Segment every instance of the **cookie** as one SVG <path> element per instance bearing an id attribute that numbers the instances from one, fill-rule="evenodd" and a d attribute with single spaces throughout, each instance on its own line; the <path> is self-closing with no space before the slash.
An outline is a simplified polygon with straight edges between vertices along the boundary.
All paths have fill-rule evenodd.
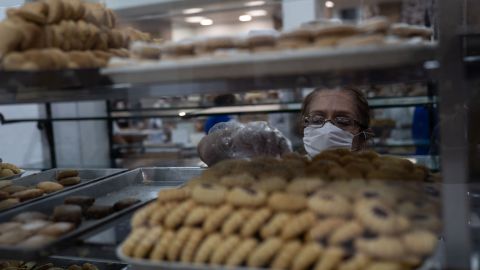
<path id="1" fill-rule="evenodd" d="M 31 233 L 32 234 L 34 234 L 38 232 L 47 226 L 51 224 L 51 222 L 43 220 L 33 220 L 35 221 L 30 221 L 20 226 L 21 229 Z"/>
<path id="2" fill-rule="evenodd" d="M 310 211 L 306 211 L 295 216 L 287 222 L 283 228 L 282 227 L 281 236 L 283 240 L 288 239 L 296 237 L 308 230 L 315 223 L 316 219 L 316 217 L 314 213 Z"/>
<path id="3" fill-rule="evenodd" d="M 11 197 L 14 198 L 18 199 L 23 202 L 24 201 L 36 198 L 42 196 L 44 193 L 44 191 L 40 189 L 28 189 L 26 190 L 17 192 L 12 194 Z"/>
<path id="4" fill-rule="evenodd" d="M 270 219 L 268 223 L 263 226 L 260 232 L 260 234 L 264 239 L 275 236 L 278 236 L 282 229 L 285 225 L 290 219 L 291 215 L 287 213 L 277 213 Z"/>
<path id="5" fill-rule="evenodd" d="M 189 238 L 184 247 L 180 256 L 180 261 L 186 263 L 192 262 L 194 255 L 202 240 L 205 234 L 204 233 L 201 229 L 192 229 Z"/>
<path id="6" fill-rule="evenodd" d="M 162 234 L 160 239 L 155 245 L 152 251 L 149 256 L 150 260 L 156 261 L 160 261 L 165 259 L 169 247 L 174 240 L 175 238 L 175 232 L 168 230 Z"/>
<path id="7" fill-rule="evenodd" d="M 167 256 L 168 260 L 172 261 L 176 261 L 177 259 L 180 255 L 181 250 L 184 246 L 184 245 L 188 240 L 190 235 L 192 231 L 192 229 L 188 227 L 182 227 L 176 234 L 174 239 L 171 243 L 169 249 L 168 247 Z"/>
<path id="8" fill-rule="evenodd" d="M 211 214 L 212 215 L 208 216 L 203 225 L 203 228 L 206 233 L 210 233 L 216 231 L 233 211 L 233 207 L 229 205 L 224 205 L 219 208 L 215 209 Z"/>
<path id="9" fill-rule="evenodd" d="M 398 199 L 394 192 L 389 192 L 392 191 L 384 188 L 369 187 L 365 187 L 360 189 L 355 192 L 354 198 L 358 200 L 380 200 L 386 203 L 390 206 L 395 206 L 396 204 Z"/>
<path id="10" fill-rule="evenodd" d="M 15 198 L 9 198 L 11 199 L 7 199 L 0 201 L 0 210 L 2 210 L 10 208 L 20 203 L 20 200 Z"/>
<path id="11" fill-rule="evenodd" d="M 328 239 L 329 244 L 332 245 L 341 245 L 349 242 L 362 235 L 364 231 L 363 226 L 357 221 L 353 220 L 343 224 L 334 230 Z"/>
<path id="12" fill-rule="evenodd" d="M 13 217 L 11 221 L 16 222 L 25 223 L 30 221 L 39 220 L 47 220 L 48 218 L 48 216 L 40 212 L 35 212 L 31 211 L 33 212 L 24 212 Z"/>
<path id="13" fill-rule="evenodd" d="M 368 229 L 374 232 L 384 234 L 391 234 L 396 232 L 396 217 L 394 212 L 390 208 L 383 204 L 379 201 L 361 200 L 356 202 L 354 208 L 356 218 Z"/>
<path id="14" fill-rule="evenodd" d="M 88 196 L 69 196 L 64 199 L 64 204 L 78 205 L 79 206 L 83 208 L 81 209 L 86 209 L 94 204 L 95 200 L 95 198 Z"/>
<path id="15" fill-rule="evenodd" d="M 44 246 L 45 246 L 56 240 L 56 238 L 51 236 L 45 235 L 34 235 L 16 245 L 19 247 L 30 249 L 28 248 L 38 248 Z"/>
<path id="16" fill-rule="evenodd" d="M 356 239 L 355 244 L 356 249 L 374 258 L 388 260 L 392 260 L 401 259 L 406 254 L 404 246 L 401 240 L 398 238 L 386 236 L 380 236 L 380 237 L 368 239 Z"/>
<path id="17" fill-rule="evenodd" d="M 82 209 L 80 206 L 74 205 L 59 205 L 61 206 L 56 206 L 53 213 L 52 220 L 56 222 L 70 222 L 76 224 L 80 224 L 82 220 Z"/>
<path id="18" fill-rule="evenodd" d="M 417 230 L 407 233 L 402 236 L 402 241 L 406 249 L 409 253 L 421 256 L 427 256 L 432 254 L 438 243 L 438 239 L 432 232 L 424 230 Z"/>
<path id="19" fill-rule="evenodd" d="M 122 252 L 125 256 L 129 256 L 132 257 L 134 251 L 138 244 L 144 237 L 147 234 L 148 230 L 146 227 L 141 227 L 133 230 L 126 239 L 123 243 L 121 248 Z"/>
<path id="20" fill-rule="evenodd" d="M 46 5 L 47 3 L 48 9 L 47 23 L 52 24 L 59 22 L 62 18 L 64 7 L 64 3 L 60 0 L 45 0 Z"/>
<path id="21" fill-rule="evenodd" d="M 361 270 L 366 268 L 367 266 L 371 261 L 371 259 L 367 256 L 361 253 L 356 253 L 354 256 L 349 259 L 343 261 L 338 267 L 339 270 Z"/>
<path id="22" fill-rule="evenodd" d="M 230 255 L 227 259 L 225 263 L 226 266 L 239 266 L 243 264 L 258 244 L 257 240 L 253 238 L 248 238 L 246 239 L 241 241 L 236 248 L 232 251 Z"/>
<path id="23" fill-rule="evenodd" d="M 143 238 L 137 244 L 133 252 L 133 257 L 139 259 L 144 258 L 150 253 L 158 239 L 159 239 L 163 231 L 162 227 L 158 226 L 156 227 L 150 228 Z"/>
<path id="24" fill-rule="evenodd" d="M 294 240 L 289 242 L 283 245 L 283 246 L 272 261 L 271 268 L 276 269 L 290 269 L 293 261 L 296 256 L 299 252 L 302 247 L 302 244 L 298 240 Z"/>
<path id="25" fill-rule="evenodd" d="M 64 187 L 60 184 L 54 182 L 44 181 L 46 182 L 41 182 L 38 184 L 37 185 L 37 189 L 41 189 L 42 190 L 46 193 L 51 193 L 62 190 Z"/>
<path id="26" fill-rule="evenodd" d="M 57 222 L 49 225 L 43 228 L 39 231 L 39 234 L 56 237 L 58 237 L 67 233 L 75 229 L 75 224 L 67 222 Z"/>
<path id="27" fill-rule="evenodd" d="M 268 206 L 272 209 L 276 211 L 296 211 L 303 210 L 307 205 L 307 200 L 304 196 L 300 195 L 284 193 L 276 192 L 269 196 L 268 202 Z"/>
<path id="28" fill-rule="evenodd" d="M 5 223 L 0 223 L 0 231 L 1 233 L 5 233 L 11 230 L 17 229 L 18 228 L 22 226 L 22 223 L 18 222 L 3 222 Z"/>
<path id="29" fill-rule="evenodd" d="M 80 177 L 66 177 L 68 178 L 64 178 L 57 180 L 57 181 L 64 186 L 71 186 L 79 184 L 81 181 Z"/>
<path id="30" fill-rule="evenodd" d="M 15 245 L 23 241 L 32 235 L 32 233 L 18 228 L 19 229 L 12 230 L 6 233 L 1 234 L 0 237 L 0 245 L 7 246 Z"/>
<path id="31" fill-rule="evenodd" d="M 225 261 L 226 260 L 228 255 L 239 245 L 241 241 L 240 237 L 239 237 L 235 235 L 231 235 L 227 237 L 226 237 L 223 242 L 218 245 L 212 255 L 210 261 L 211 264 L 216 265 L 222 265 Z"/>
<path id="32" fill-rule="evenodd" d="M 225 176 L 220 179 L 219 183 L 224 186 L 228 188 L 239 187 L 248 187 L 252 185 L 255 181 L 254 177 L 247 173 L 241 173 L 243 174 L 239 174 L 229 175 Z"/>
<path id="33" fill-rule="evenodd" d="M 15 174 L 12 170 L 8 169 L 0 169 L 0 177 L 10 177 L 15 175 Z M 11 61 L 11 59 L 8 59 L 7 58 L 6 63 L 9 63 L 9 60 Z"/>
<path id="34" fill-rule="evenodd" d="M 150 215 L 146 218 L 148 219 L 148 224 L 151 226 L 162 225 L 166 216 L 174 209 L 178 206 L 178 202 L 170 202 L 159 205 L 157 202 L 153 203 L 155 206 L 151 212 L 152 213 L 148 213 L 142 214 L 144 215 Z M 138 215 L 137 220 L 141 218 L 143 216 L 139 216 Z M 140 212 L 139 215 L 142 215 Z"/>
<path id="35" fill-rule="evenodd" d="M 114 212 L 113 207 L 109 205 L 93 205 L 87 209 L 85 213 L 85 217 L 88 219 L 101 219 L 108 216 Z"/>
<path id="36" fill-rule="evenodd" d="M 275 177 L 270 177 L 259 179 L 261 180 L 257 182 L 252 185 L 253 189 L 262 191 L 268 193 L 270 193 L 278 191 L 282 191 L 286 188 L 287 184 L 288 184 L 286 180 L 280 177 L 277 177 L 273 176 Z"/>
<path id="37" fill-rule="evenodd" d="M 338 194 L 333 193 L 324 191 L 321 191 L 311 196 L 308 201 L 308 207 L 313 211 L 319 215 L 324 216 L 331 216 L 344 217 L 349 216 L 352 212 L 352 207 L 349 201 L 344 197 Z"/>
<path id="38" fill-rule="evenodd" d="M 305 237 L 307 241 L 316 241 L 327 244 L 327 240 L 330 235 L 339 227 L 343 225 L 343 224 L 347 222 L 343 219 L 339 218 L 330 218 L 319 221 L 318 221 L 310 228 Z"/>
<path id="39" fill-rule="evenodd" d="M 197 253 L 195 255 L 194 259 L 194 263 L 207 263 L 210 259 L 211 256 L 215 249 L 222 241 L 222 237 L 218 234 L 210 234 L 209 236 L 205 238 L 198 249 Z"/>
<path id="40" fill-rule="evenodd" d="M 292 265 L 291 269 L 298 270 L 302 270 L 307 269 L 317 261 L 319 256 L 321 255 L 323 251 L 323 247 L 317 243 L 316 242 L 312 242 L 305 245 L 299 250 L 292 263 Z"/>
<path id="41" fill-rule="evenodd" d="M 193 226 L 202 225 L 203 223 L 213 210 L 211 207 L 207 206 L 196 206 L 190 211 L 185 219 L 184 224 L 188 226 Z"/>
<path id="42" fill-rule="evenodd" d="M 225 200 L 227 194 L 227 190 L 223 186 L 212 184 L 202 184 L 195 186 L 192 190 L 192 198 L 196 203 L 215 206 L 216 205 L 222 204 Z"/>
<path id="43" fill-rule="evenodd" d="M 267 196 L 263 191 L 257 191 L 253 189 L 244 187 L 240 188 L 241 187 L 235 187 L 228 193 L 227 198 L 227 202 L 228 202 L 235 206 L 242 207 L 259 207 L 265 204 Z"/>
<path id="44" fill-rule="evenodd" d="M 275 254 L 281 249 L 282 245 L 282 241 L 278 238 L 269 238 L 257 246 L 248 257 L 247 264 L 248 267 L 256 268 L 268 266 L 268 264 L 272 259 Z"/>
<path id="45" fill-rule="evenodd" d="M 63 170 L 58 172 L 56 176 L 56 179 L 57 181 L 64 178 L 75 177 L 79 176 L 79 172 L 77 170 L 73 170 L 74 169 L 70 170 Z"/>
<path id="46" fill-rule="evenodd" d="M 3 189 L 5 188 L 12 185 L 12 181 L 10 180 L 0 180 L 0 190 L 4 191 L 5 192 L 10 193 L 7 191 Z"/>
<path id="47" fill-rule="evenodd" d="M 367 270 L 401 270 L 405 269 L 405 266 L 400 263 L 394 262 L 372 262 L 364 269 Z"/>
<path id="48" fill-rule="evenodd" d="M 16 185 L 9 185 L 3 188 L 2 187 L 2 191 L 6 192 L 10 194 L 12 194 L 23 191 L 27 190 L 28 188 L 24 186 Z"/>
<path id="49" fill-rule="evenodd" d="M 338 247 L 329 247 L 324 250 L 324 251 L 322 255 L 318 260 L 316 264 L 313 269 L 316 270 L 331 270 L 336 269 L 339 264 L 341 263 L 342 259 L 345 255 L 345 251 L 342 248 Z"/>
<path id="50" fill-rule="evenodd" d="M 250 217 L 243 225 L 240 232 L 241 236 L 246 237 L 250 237 L 256 234 L 257 232 L 265 223 L 270 217 L 272 215 L 272 211 L 268 208 L 265 208 L 258 210 L 251 215 Z"/>
<path id="51" fill-rule="evenodd" d="M 193 208 L 196 204 L 191 200 L 189 200 L 182 203 L 181 203 L 177 206 L 165 217 L 164 224 L 166 228 L 172 229 L 182 224 L 188 214 Z"/>
<path id="52" fill-rule="evenodd" d="M 159 203 L 163 203 L 171 201 L 181 201 L 187 199 L 190 195 L 188 189 L 180 188 L 176 188 L 174 189 L 163 189 L 159 191 L 157 196 L 157 200 Z"/>
<path id="53" fill-rule="evenodd" d="M 125 198 L 121 200 L 120 200 L 115 203 L 113 207 L 114 209 L 114 211 L 120 211 L 124 209 L 126 209 L 142 201 L 136 198 Z"/>
<path id="54" fill-rule="evenodd" d="M 142 226 L 147 225 L 148 222 L 151 214 L 159 207 L 161 207 L 155 202 L 153 202 L 148 204 L 144 207 L 135 212 L 131 220 L 131 227 L 133 228 L 137 228 Z"/>
<path id="55" fill-rule="evenodd" d="M 249 218 L 253 211 L 248 209 L 239 209 L 230 215 L 223 224 L 222 227 L 222 233 L 225 237 L 226 236 L 237 233 L 237 232 L 248 218 Z"/>
<path id="56" fill-rule="evenodd" d="M 286 188 L 287 193 L 291 193 L 295 194 L 306 195 L 312 194 L 325 184 L 321 179 L 313 178 L 296 178 L 295 180 L 294 178 Z"/>

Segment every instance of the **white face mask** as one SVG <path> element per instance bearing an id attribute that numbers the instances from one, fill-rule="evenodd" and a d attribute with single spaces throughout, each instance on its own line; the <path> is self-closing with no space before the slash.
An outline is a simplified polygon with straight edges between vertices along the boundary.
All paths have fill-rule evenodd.
<path id="1" fill-rule="evenodd" d="M 339 148 L 346 148 L 351 149 L 354 135 L 347 131 L 340 129 L 328 121 L 324 126 L 320 128 L 316 126 L 309 126 L 304 129 L 304 135 L 303 140 L 305 149 L 311 158 L 323 151 L 328 149 Z"/>

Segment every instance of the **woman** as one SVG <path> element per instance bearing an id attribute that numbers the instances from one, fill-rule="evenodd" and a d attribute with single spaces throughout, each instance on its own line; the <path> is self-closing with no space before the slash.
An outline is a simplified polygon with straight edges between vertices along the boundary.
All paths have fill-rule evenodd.
<path id="1" fill-rule="evenodd" d="M 369 127 L 370 117 L 370 112 L 367 100 L 357 88 L 345 87 L 340 89 L 316 89 L 305 98 L 302 107 L 302 117 L 304 121 L 304 133 L 303 140 L 305 149 L 309 156 L 313 157 L 324 150 L 335 148 L 348 148 L 354 151 L 365 149 L 368 141 L 373 135 Z M 290 142 L 278 130 L 271 127 L 266 123 L 253 122 L 245 125 L 233 122 L 216 125 L 208 135 L 203 138 L 198 147 L 199 156 L 206 164 L 210 166 L 222 160 L 232 158 L 249 158 L 261 156 L 279 156 L 291 151 Z"/>

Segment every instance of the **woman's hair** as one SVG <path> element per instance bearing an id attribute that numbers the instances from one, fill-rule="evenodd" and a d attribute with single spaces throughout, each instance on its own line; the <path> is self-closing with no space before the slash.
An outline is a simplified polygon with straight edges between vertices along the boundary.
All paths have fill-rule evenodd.
<path id="1" fill-rule="evenodd" d="M 370 108 L 367 100 L 365 96 L 358 88 L 352 87 L 343 87 L 338 89 L 339 90 L 349 94 L 353 99 L 355 103 L 356 114 L 358 119 L 354 119 L 359 122 L 360 126 L 360 132 L 363 132 L 364 136 L 358 136 L 358 142 L 352 147 L 356 150 L 365 149 L 367 142 L 373 135 L 373 134 L 370 128 Z M 306 97 L 303 102 L 302 107 L 301 116 L 302 114 L 302 121 L 308 116 L 312 102 L 316 96 L 318 94 L 322 91 L 338 91 L 331 89 L 317 88 Z"/>

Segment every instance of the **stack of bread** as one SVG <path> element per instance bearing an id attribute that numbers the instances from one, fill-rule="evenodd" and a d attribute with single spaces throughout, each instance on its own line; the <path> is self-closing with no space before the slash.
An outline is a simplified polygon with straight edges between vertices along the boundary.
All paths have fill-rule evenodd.
<path id="1" fill-rule="evenodd" d="M 252 268 L 345 270 L 376 269 L 412 269 L 419 266 L 436 249 L 440 227 L 440 195 L 438 183 L 428 181 L 428 170 L 401 159 L 379 156 L 373 152 L 353 153 L 341 150 L 323 152 L 311 162 L 300 156 L 288 155 L 282 159 L 262 158 L 250 161 L 233 160 L 219 163 L 181 188 L 160 190 L 156 201 L 137 211 L 132 219 L 132 231 L 121 247 L 121 252 L 124 256 L 157 262 L 167 262 L 234 267 L 243 266 Z"/>
<path id="2" fill-rule="evenodd" d="M 114 56 L 125 57 L 130 56 L 126 48 L 129 42 L 129 35 L 116 27 L 116 20 L 114 12 L 100 4 L 85 2 L 78 0 L 40 0 L 27 3 L 19 8 L 11 9 L 7 11 L 8 18 L 0 23 L 0 58 L 4 70 L 48 70 L 72 68 L 93 68 L 106 66 L 110 57 Z"/>

